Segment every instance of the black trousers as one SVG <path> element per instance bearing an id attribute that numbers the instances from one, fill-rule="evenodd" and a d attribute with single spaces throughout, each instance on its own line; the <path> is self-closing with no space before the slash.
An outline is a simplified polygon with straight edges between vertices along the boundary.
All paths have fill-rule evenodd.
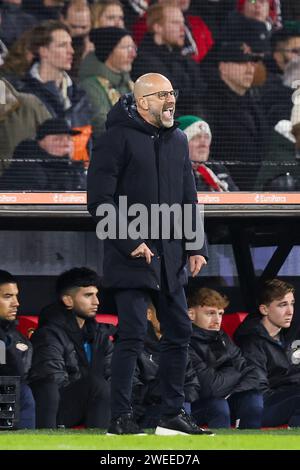
<path id="1" fill-rule="evenodd" d="M 47 382 L 36 383 L 31 385 L 36 403 L 36 428 L 55 428 L 59 425 L 70 427 L 78 425 L 85 425 L 89 428 L 107 428 L 110 420 L 110 387 L 107 381 L 103 378 L 91 376 L 72 383 L 66 387 L 59 389 L 58 384 Z"/>
<path id="2" fill-rule="evenodd" d="M 116 289 L 114 293 L 115 301 L 117 306 L 119 322 L 118 331 L 118 337 L 115 344 L 112 362 L 111 393 L 111 403 L 112 417 L 115 418 L 120 415 L 131 411 L 131 399 L 133 378 L 138 354 L 142 351 L 147 330 L 147 317 L 146 312 L 150 302 L 154 303 L 160 323 L 162 333 L 159 372 L 162 395 L 162 416 L 176 415 L 183 406 L 184 400 L 184 380 L 187 361 L 187 351 L 192 329 L 190 320 L 188 316 L 186 299 L 183 287 L 172 293 L 168 292 L 166 279 L 163 274 L 160 292 L 143 289 Z"/>

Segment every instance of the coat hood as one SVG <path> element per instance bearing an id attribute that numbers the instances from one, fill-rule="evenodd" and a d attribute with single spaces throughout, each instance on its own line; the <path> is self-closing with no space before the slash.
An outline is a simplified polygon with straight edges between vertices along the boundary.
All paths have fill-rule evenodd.
<path id="1" fill-rule="evenodd" d="M 75 313 L 69 310 L 64 306 L 62 302 L 58 301 L 43 308 L 39 316 L 39 327 L 51 325 L 55 325 L 63 329 L 71 334 L 73 340 L 80 342 L 81 333 L 85 339 L 89 341 L 93 340 L 95 334 L 96 322 L 94 318 L 90 318 L 86 319 L 83 329 L 80 329 L 76 319 Z M 79 334 L 80 338 L 77 338 Z"/>
<path id="2" fill-rule="evenodd" d="M 171 133 L 178 127 L 178 123 L 174 123 L 174 125 L 170 128 L 163 128 L 159 129 L 143 120 L 143 118 L 138 114 L 133 94 L 129 93 L 122 96 L 116 105 L 114 105 L 108 114 L 106 124 L 106 129 L 108 130 L 116 126 L 120 126 L 132 128 L 136 129 L 141 132 L 152 135 L 157 134 L 162 131 L 165 135 Z"/>
<path id="3" fill-rule="evenodd" d="M 239 326 L 234 334 L 234 339 L 238 345 L 243 339 L 243 337 L 252 336 L 261 337 L 269 341 L 274 341 L 265 328 L 261 322 L 262 316 L 258 313 L 252 314 L 247 316 L 241 325 Z M 284 335 L 284 330 L 282 330 L 281 334 Z"/>

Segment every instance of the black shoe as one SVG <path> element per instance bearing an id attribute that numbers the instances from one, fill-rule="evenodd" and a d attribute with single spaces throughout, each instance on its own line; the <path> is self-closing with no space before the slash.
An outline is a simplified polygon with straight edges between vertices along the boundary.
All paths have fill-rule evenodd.
<path id="1" fill-rule="evenodd" d="M 145 435 L 144 431 L 141 429 L 135 421 L 131 413 L 126 413 L 112 420 L 107 432 L 107 435 L 127 435 L 125 434 L 134 435 Z"/>
<path id="2" fill-rule="evenodd" d="M 162 419 L 156 429 L 155 434 L 163 436 L 168 436 L 181 434 L 182 435 L 207 435 L 212 436 L 215 434 L 209 430 L 205 430 L 197 426 L 192 417 L 183 410 L 176 416 L 171 418 Z"/>

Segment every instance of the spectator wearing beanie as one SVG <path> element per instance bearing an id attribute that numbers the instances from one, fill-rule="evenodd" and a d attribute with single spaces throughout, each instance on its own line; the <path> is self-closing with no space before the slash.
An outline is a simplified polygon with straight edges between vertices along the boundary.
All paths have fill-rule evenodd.
<path id="1" fill-rule="evenodd" d="M 86 56 L 81 65 L 79 73 L 82 88 L 86 91 L 92 106 L 92 121 L 94 137 L 98 137 L 105 129 L 105 123 L 107 114 L 114 104 L 119 100 L 120 96 L 133 90 L 133 82 L 131 81 L 130 74 L 133 62 L 136 56 L 136 47 L 129 31 L 125 29 L 112 27 L 92 29 L 90 37 L 95 46 L 95 53 L 91 53 Z"/>
<path id="2" fill-rule="evenodd" d="M 211 142 L 212 138 L 211 131 L 208 123 L 199 117 L 191 115 L 186 115 L 178 118 L 179 128 L 184 131 L 187 137 L 189 145 L 189 153 L 192 164 L 196 187 L 198 191 L 214 191 L 218 192 L 231 191 L 237 191 L 238 188 L 233 181 L 226 167 L 219 162 L 212 161 L 208 162 Z"/>

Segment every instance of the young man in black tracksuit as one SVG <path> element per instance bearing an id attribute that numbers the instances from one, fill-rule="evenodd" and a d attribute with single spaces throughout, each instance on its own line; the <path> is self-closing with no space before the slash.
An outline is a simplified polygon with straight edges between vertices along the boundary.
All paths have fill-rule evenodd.
<path id="1" fill-rule="evenodd" d="M 208 288 L 201 288 L 192 293 L 188 300 L 190 316 L 193 322 L 193 332 L 190 344 L 190 355 L 200 386 L 200 390 L 197 400 L 192 403 L 192 414 L 199 425 L 207 424 L 213 428 L 228 428 L 234 422 L 238 428 L 259 428 L 261 424 L 261 419 L 263 408 L 263 401 L 262 396 L 258 391 L 258 375 L 254 366 L 249 364 L 242 355 L 240 349 L 235 345 L 227 334 L 220 329 L 224 310 L 228 305 L 228 300 L 216 291 Z"/>
<path id="2" fill-rule="evenodd" d="M 35 429 L 35 405 L 33 396 L 27 382 L 28 374 L 31 365 L 32 355 L 32 347 L 30 341 L 21 334 L 16 328 L 16 316 L 19 305 L 18 296 L 18 288 L 16 278 L 6 271 L 0 270 L 0 341 L 4 342 L 5 348 L 5 363 L 0 365 L 0 376 L 19 376 L 21 381 L 20 386 L 20 418 L 17 426 L 21 429 Z"/>
<path id="3" fill-rule="evenodd" d="M 109 385 L 111 356 L 113 347 L 107 335 L 95 320 L 99 304 L 98 295 L 99 278 L 94 271 L 84 268 L 74 268 L 60 275 L 57 281 L 58 302 L 44 309 L 40 317 L 38 328 L 32 337 L 33 349 L 33 361 L 30 376 L 30 382 L 36 401 L 37 428 L 56 428 L 58 424 L 70 427 L 76 425 L 84 424 L 88 427 L 96 427 L 103 428 L 107 426 L 110 418 L 109 407 L 110 389 Z"/>
<path id="4" fill-rule="evenodd" d="M 287 424 L 292 427 L 300 427 L 300 353 L 299 355 L 300 336 L 298 331 L 290 327 L 294 312 L 294 289 L 292 285 L 278 279 L 274 279 L 266 282 L 262 287 L 258 297 L 259 315 L 248 316 L 235 333 L 235 338 L 250 363 L 254 365 L 259 374 L 259 386 L 264 398 L 264 410 L 262 420 L 262 426 L 277 426 Z"/>

